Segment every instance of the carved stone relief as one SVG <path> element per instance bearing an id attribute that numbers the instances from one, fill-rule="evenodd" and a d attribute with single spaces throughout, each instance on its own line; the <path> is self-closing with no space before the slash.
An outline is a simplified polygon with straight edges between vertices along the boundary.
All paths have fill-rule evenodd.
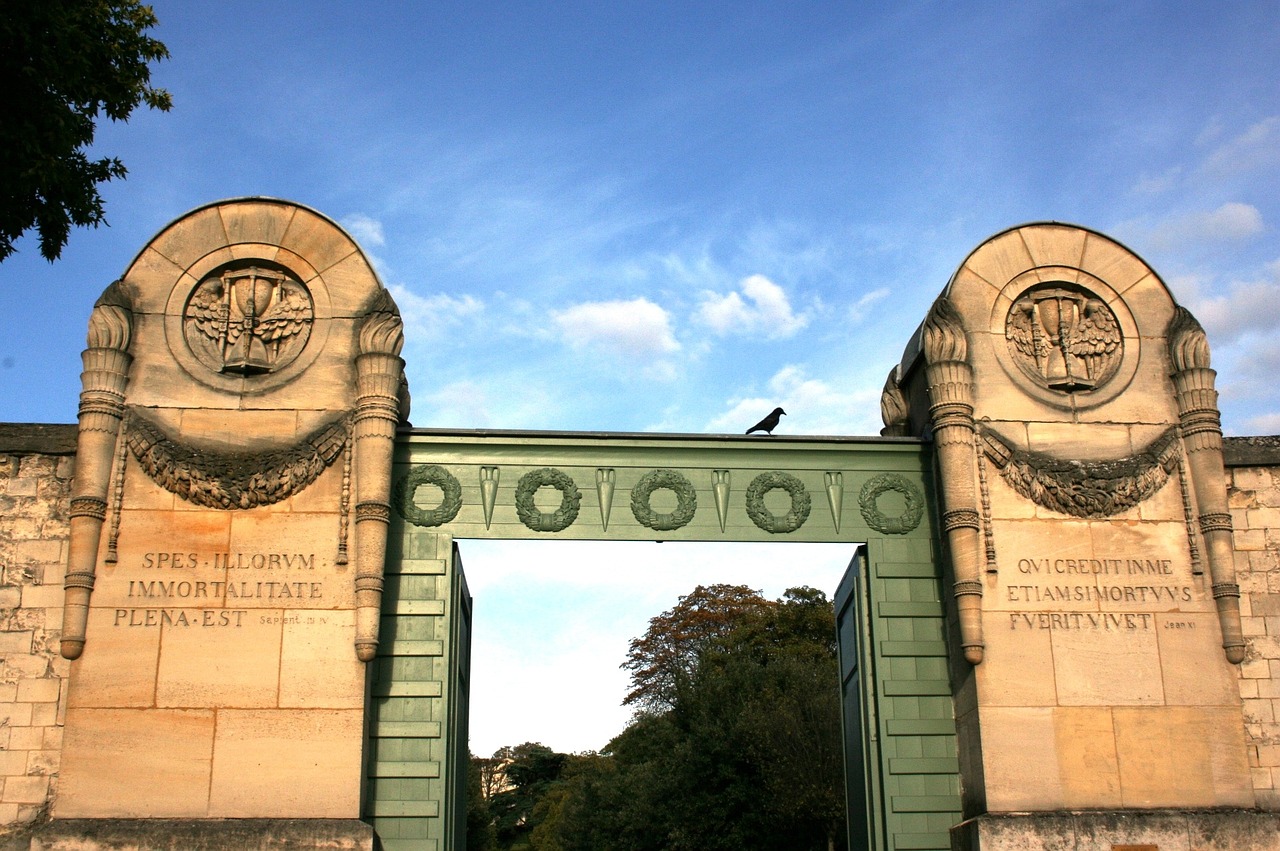
<path id="1" fill-rule="evenodd" d="M 746 495 L 746 508 L 748 515 L 758 528 L 773 534 L 793 532 L 801 527 L 808 519 L 811 509 L 811 498 L 802 482 L 792 475 L 779 471 L 772 471 L 756 476 L 748 487 Z M 787 513 L 781 517 L 776 516 L 764 505 L 765 494 L 774 489 L 786 490 L 792 502 Z"/>
<path id="2" fill-rule="evenodd" d="M 859 493 L 859 509 L 869 527 L 884 534 L 905 534 L 917 528 L 923 516 L 925 504 L 923 495 L 916 486 L 903 477 L 895 474 L 881 474 L 867 481 Z M 886 515 L 877 503 L 881 496 L 890 492 L 898 494 L 906 502 L 903 510 L 895 516 Z"/>
<path id="3" fill-rule="evenodd" d="M 1000 469 L 1002 478 L 1018 493 L 1043 507 L 1073 516 L 1089 518 L 1108 517 L 1133 507 L 1158 491 L 1177 467 L 1180 453 L 1176 427 L 1171 427 L 1143 451 L 1123 458 L 1095 461 L 1085 461 L 1058 458 L 1042 453 L 1016 449 L 992 429 L 979 424 L 983 453 Z"/>
<path id="4" fill-rule="evenodd" d="M 149 421 L 136 410 L 131 410 L 127 423 L 125 440 L 129 450 L 149 477 L 166 490 L 194 504 L 214 509 L 247 509 L 274 504 L 299 492 L 310 484 L 342 453 L 351 433 L 346 413 L 323 425 L 294 446 L 262 452 L 218 452 L 190 446 L 165 434 L 159 426 Z"/>
<path id="5" fill-rule="evenodd" d="M 1005 331 L 1012 359 L 1026 376 L 1043 387 L 1064 393 L 1087 392 L 1103 386 L 1115 375 L 1123 356 L 1123 339 L 1115 314 L 1096 294 L 1080 286 L 1062 283 L 1049 283 L 1027 289 L 1009 310 Z"/>
<path id="6" fill-rule="evenodd" d="M 306 345 L 315 316 L 312 298 L 306 288 L 285 271 L 255 262 L 247 265 L 240 264 L 211 273 L 193 290 L 183 312 L 183 332 L 190 351 L 199 362 L 214 372 L 247 375 L 270 373 L 290 364 Z"/>

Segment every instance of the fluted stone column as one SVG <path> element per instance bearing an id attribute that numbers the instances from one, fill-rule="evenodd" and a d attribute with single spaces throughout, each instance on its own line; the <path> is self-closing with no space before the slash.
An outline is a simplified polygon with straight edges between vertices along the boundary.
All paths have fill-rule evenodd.
<path id="1" fill-rule="evenodd" d="M 391 468 L 395 429 L 399 420 L 400 396 L 404 363 L 399 355 L 404 343 L 402 321 L 384 290 L 381 297 L 390 305 L 387 309 L 375 309 L 364 322 L 359 335 L 360 354 L 356 358 L 358 384 L 354 428 L 356 471 L 355 531 L 357 546 L 355 585 L 357 614 L 355 646 L 358 659 L 367 662 L 375 658 L 378 646 L 387 538 L 390 516 Z"/>
<path id="2" fill-rule="evenodd" d="M 95 580 L 97 555 L 106 514 L 113 459 L 124 413 L 124 397 L 132 358 L 128 351 L 131 336 L 132 314 L 118 287 L 113 284 L 96 304 L 90 318 L 86 349 L 83 353 L 82 391 L 80 396 L 77 464 L 70 505 L 70 535 L 68 568 L 64 581 L 64 607 L 61 654 L 66 659 L 78 659 L 85 646 L 89 603 Z"/>
<path id="3" fill-rule="evenodd" d="M 1210 565 L 1211 585 L 1223 638 L 1223 646 L 1227 659 L 1234 664 L 1242 663 L 1245 653 L 1239 602 L 1240 592 L 1235 575 L 1231 517 L 1227 502 L 1226 480 L 1222 448 L 1222 433 L 1215 386 L 1216 372 L 1210 368 L 1210 353 L 1205 333 L 1199 323 L 1185 308 L 1178 307 L 1170 323 L 1167 334 L 1181 428 L 1199 523 Z"/>
<path id="4" fill-rule="evenodd" d="M 949 547 L 964 658 L 976 666 L 983 658 L 981 557 L 982 553 L 978 506 L 974 481 L 974 440 L 973 371 L 967 359 L 968 347 L 964 329 L 958 312 L 945 296 L 936 300 L 924 324 L 923 339 L 930 413 L 941 471 L 943 525 Z"/>

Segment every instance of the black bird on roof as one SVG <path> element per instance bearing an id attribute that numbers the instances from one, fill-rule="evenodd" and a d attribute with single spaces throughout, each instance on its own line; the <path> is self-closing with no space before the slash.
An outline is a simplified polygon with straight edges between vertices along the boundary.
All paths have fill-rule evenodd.
<path id="1" fill-rule="evenodd" d="M 747 430 L 746 434 L 750 434 L 757 431 L 764 431 L 771 435 L 773 430 L 779 423 L 780 417 L 786 413 L 781 407 L 777 407 L 767 416 L 751 428 Z"/>

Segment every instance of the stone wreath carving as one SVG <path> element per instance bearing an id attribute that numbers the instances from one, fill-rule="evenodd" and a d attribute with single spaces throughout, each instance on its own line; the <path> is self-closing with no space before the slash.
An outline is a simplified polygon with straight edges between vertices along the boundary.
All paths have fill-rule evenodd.
<path id="1" fill-rule="evenodd" d="M 150 478 L 166 490 L 196 505 L 223 510 L 241 510 L 274 504 L 300 492 L 310 484 L 342 453 L 350 434 L 348 415 L 344 414 L 324 424 L 294 446 L 263 452 L 221 452 L 194 448 L 166 435 L 162 429 L 133 409 L 128 416 L 126 446 Z"/>
<path id="2" fill-rule="evenodd" d="M 542 468 L 525 474 L 518 482 L 515 491 L 515 506 L 520 520 L 531 530 L 537 532 L 559 532 L 573 524 L 579 513 L 581 495 L 573 479 L 561 471 L 551 468 Z M 545 486 L 549 486 L 559 490 L 562 495 L 561 505 L 556 511 L 548 513 L 538 510 L 534 500 L 537 491 Z"/>
<path id="3" fill-rule="evenodd" d="M 922 519 L 925 505 L 924 497 L 917 486 L 900 475 L 887 473 L 875 476 L 865 483 L 859 494 L 860 512 L 870 528 L 883 534 L 905 534 L 917 528 Z M 892 491 L 905 499 L 905 508 L 897 517 L 891 517 L 883 513 L 878 506 L 879 496 Z"/>
<path id="4" fill-rule="evenodd" d="M 462 489 L 458 479 L 447 470 L 437 465 L 417 465 L 396 481 L 393 493 L 393 503 L 403 518 L 415 525 L 425 527 L 437 527 L 452 521 L 457 515 L 462 505 Z M 436 508 L 426 509 L 416 504 L 415 497 L 418 489 L 427 484 L 434 485 L 442 491 L 442 500 Z"/>
<path id="5" fill-rule="evenodd" d="M 642 525 L 657 531 L 669 531 L 681 528 L 691 521 L 697 510 L 696 490 L 686 477 L 674 470 L 661 469 L 647 472 L 632 489 L 630 505 L 635 519 Z M 650 503 L 653 492 L 663 488 L 673 491 L 677 499 L 677 508 L 671 514 L 660 514 L 653 511 Z"/>
<path id="6" fill-rule="evenodd" d="M 1176 426 L 1168 429 L 1142 452 L 1119 459 L 1096 461 L 1083 461 L 1056 458 L 1047 454 L 1015 449 L 993 430 L 980 424 L 979 433 L 985 455 L 1000 468 L 1002 478 L 1018 493 L 1043 507 L 1076 517 L 1094 518 L 1111 516 L 1133 507 L 1158 491 L 1178 464 L 1180 455 Z"/>
<path id="7" fill-rule="evenodd" d="M 756 476 L 746 490 L 746 508 L 748 516 L 761 530 L 775 534 L 792 532 L 800 528 L 808 519 L 811 508 L 811 499 L 803 483 L 795 477 L 785 472 L 773 471 Z M 773 489 L 783 489 L 790 495 L 791 509 L 781 518 L 774 515 L 764 504 L 764 496 Z"/>

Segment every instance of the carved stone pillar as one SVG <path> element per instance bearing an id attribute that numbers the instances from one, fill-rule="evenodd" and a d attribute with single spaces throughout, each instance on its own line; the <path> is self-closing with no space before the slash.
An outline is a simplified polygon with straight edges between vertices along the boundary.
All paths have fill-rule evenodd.
<path id="1" fill-rule="evenodd" d="M 977 497 L 974 485 L 974 441 L 973 370 L 967 360 L 967 341 L 959 313 L 945 296 L 936 300 L 924 324 L 923 339 L 930 415 L 941 469 L 943 521 L 954 578 L 953 592 L 956 599 L 964 658 L 975 666 L 983 660 L 981 559 L 982 555 Z"/>
<path id="2" fill-rule="evenodd" d="M 400 399 L 404 362 L 399 356 L 404 343 L 402 322 L 389 295 L 383 290 L 379 296 L 386 304 L 375 305 L 359 333 L 360 354 L 356 358 L 358 384 L 354 428 L 356 452 L 356 520 L 357 561 L 355 588 L 357 613 L 355 645 L 357 657 L 366 663 L 375 657 L 378 645 L 387 537 L 390 515 L 391 466 L 395 431 L 399 419 Z"/>
<path id="3" fill-rule="evenodd" d="M 1200 527 L 1209 561 L 1213 595 L 1217 609 L 1227 659 L 1234 664 L 1242 663 L 1245 653 L 1239 603 L 1240 591 L 1235 575 L 1231 516 L 1229 512 L 1222 449 L 1222 432 L 1215 388 L 1215 371 L 1210 368 L 1210 353 L 1205 333 L 1196 319 L 1184 308 L 1178 306 L 1170 322 L 1167 334 L 1182 435 L 1187 455 L 1187 465 Z"/>
<path id="4" fill-rule="evenodd" d="M 124 398 L 132 356 L 128 352 L 131 335 L 132 313 L 118 286 L 113 284 L 98 301 L 91 314 L 86 348 L 82 355 L 84 367 L 80 400 L 77 463 L 70 508 L 69 564 L 64 581 L 65 599 L 60 655 L 68 659 L 77 659 L 84 650 L 89 603 L 95 580 L 97 555 L 106 514 L 108 494 L 116 445 L 124 412 Z"/>

